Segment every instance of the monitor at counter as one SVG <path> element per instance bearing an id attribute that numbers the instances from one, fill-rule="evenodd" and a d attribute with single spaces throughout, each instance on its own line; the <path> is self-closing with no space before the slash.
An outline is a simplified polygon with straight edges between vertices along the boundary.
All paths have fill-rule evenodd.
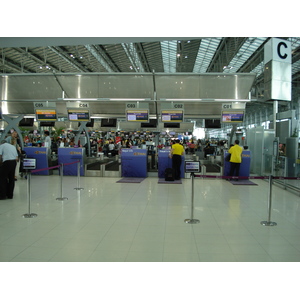
<path id="1" fill-rule="evenodd" d="M 108 127 L 113 128 L 117 126 L 117 119 L 115 118 L 105 118 L 101 119 L 101 127 Z"/>
<path id="2" fill-rule="evenodd" d="M 129 122 L 148 122 L 149 120 L 149 111 L 147 110 L 127 110 L 126 113 L 126 120 Z"/>
<path id="3" fill-rule="evenodd" d="M 42 121 L 53 122 L 57 121 L 57 113 L 55 108 L 48 108 L 43 109 L 37 109 L 35 110 L 36 120 L 38 121 Z"/>
<path id="4" fill-rule="evenodd" d="M 162 110 L 161 113 L 161 121 L 164 122 L 183 122 L 183 110 Z"/>
<path id="5" fill-rule="evenodd" d="M 68 109 L 68 120 L 71 121 L 84 121 L 88 122 L 90 121 L 90 117 L 89 110 L 84 110 L 72 109 Z"/>
<path id="6" fill-rule="evenodd" d="M 221 120 L 223 123 L 239 123 L 243 122 L 244 118 L 244 111 L 233 110 L 231 111 L 222 111 L 222 115 Z"/>

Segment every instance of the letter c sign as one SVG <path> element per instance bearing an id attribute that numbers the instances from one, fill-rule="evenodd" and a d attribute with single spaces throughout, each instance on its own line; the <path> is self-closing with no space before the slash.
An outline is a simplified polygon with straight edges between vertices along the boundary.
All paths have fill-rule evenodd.
<path id="1" fill-rule="evenodd" d="M 288 55 L 287 54 L 287 53 L 282 54 L 281 50 L 282 46 L 286 49 L 287 48 L 288 48 L 287 44 L 283 42 L 279 42 L 281 43 L 278 43 L 277 47 L 277 51 L 278 55 L 281 59 L 286 59 Z"/>

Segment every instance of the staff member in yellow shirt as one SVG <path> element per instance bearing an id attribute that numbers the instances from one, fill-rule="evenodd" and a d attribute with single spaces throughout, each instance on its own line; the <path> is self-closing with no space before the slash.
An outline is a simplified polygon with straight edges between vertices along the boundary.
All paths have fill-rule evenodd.
<path id="1" fill-rule="evenodd" d="M 240 165 L 242 161 L 242 156 L 243 148 L 239 146 L 239 140 L 235 140 L 234 145 L 231 147 L 230 148 L 228 152 L 231 154 L 230 160 L 230 164 L 231 163 L 229 176 L 234 176 L 234 172 L 235 174 L 235 176 L 239 176 Z"/>
<path id="2" fill-rule="evenodd" d="M 182 161 L 181 156 L 183 156 L 185 152 L 184 147 L 180 144 L 178 138 L 173 145 L 171 147 L 171 154 L 170 152 L 172 159 L 172 167 L 174 170 L 174 174 L 175 180 L 180 180 L 181 176 L 180 172 L 181 162 Z"/>

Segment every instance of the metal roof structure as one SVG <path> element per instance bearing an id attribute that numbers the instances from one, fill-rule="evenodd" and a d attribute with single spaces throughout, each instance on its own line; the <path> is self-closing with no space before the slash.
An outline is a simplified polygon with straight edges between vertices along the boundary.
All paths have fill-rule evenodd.
<path id="1" fill-rule="evenodd" d="M 51 72 L 68 73 L 115 72 L 164 72 L 168 73 L 185 72 L 203 73 L 214 72 L 234 73 L 243 72 L 255 72 L 259 77 L 263 70 L 262 64 L 263 60 L 263 46 L 270 39 L 266 37 L 205 37 L 192 39 L 186 38 L 149 38 L 150 42 L 142 38 L 127 38 L 127 43 L 117 38 L 112 39 L 112 43 L 87 43 L 95 41 L 91 38 L 77 39 L 78 44 L 71 44 L 76 42 L 75 38 L 70 41 L 66 38 L 58 38 L 55 42 L 50 38 L 46 41 L 47 45 L 41 46 L 33 46 L 37 42 L 29 44 L 25 42 L 26 38 L 20 38 L 17 46 L 12 47 L 6 46 L 5 40 L 10 38 L 0 38 L 0 73 L 47 73 Z M 291 41 L 293 56 L 293 78 L 298 79 L 300 70 L 300 37 L 283 38 Z M 108 42 L 99 37 L 99 41 Z"/>

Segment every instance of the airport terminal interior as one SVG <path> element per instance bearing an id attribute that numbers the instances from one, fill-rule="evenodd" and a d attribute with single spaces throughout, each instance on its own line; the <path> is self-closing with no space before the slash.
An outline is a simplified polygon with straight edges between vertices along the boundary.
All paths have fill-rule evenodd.
<path id="1" fill-rule="evenodd" d="M 6 139 L 15 134 L 21 151 L 16 174 L 13 199 L 0 200 L 0 262 L 300 262 L 300 146 L 299 142 L 300 88 L 300 38 L 241 37 L 163 38 L 92 38 L 0 38 L 0 97 L 0 140 Z M 173 165 L 169 156 L 172 143 L 178 139 L 184 148 L 180 180 L 167 180 L 165 171 Z M 229 149 L 237 139 L 243 150 L 239 177 L 229 177 L 230 162 L 226 159 Z M 52 142 L 46 142 L 47 131 Z"/>

